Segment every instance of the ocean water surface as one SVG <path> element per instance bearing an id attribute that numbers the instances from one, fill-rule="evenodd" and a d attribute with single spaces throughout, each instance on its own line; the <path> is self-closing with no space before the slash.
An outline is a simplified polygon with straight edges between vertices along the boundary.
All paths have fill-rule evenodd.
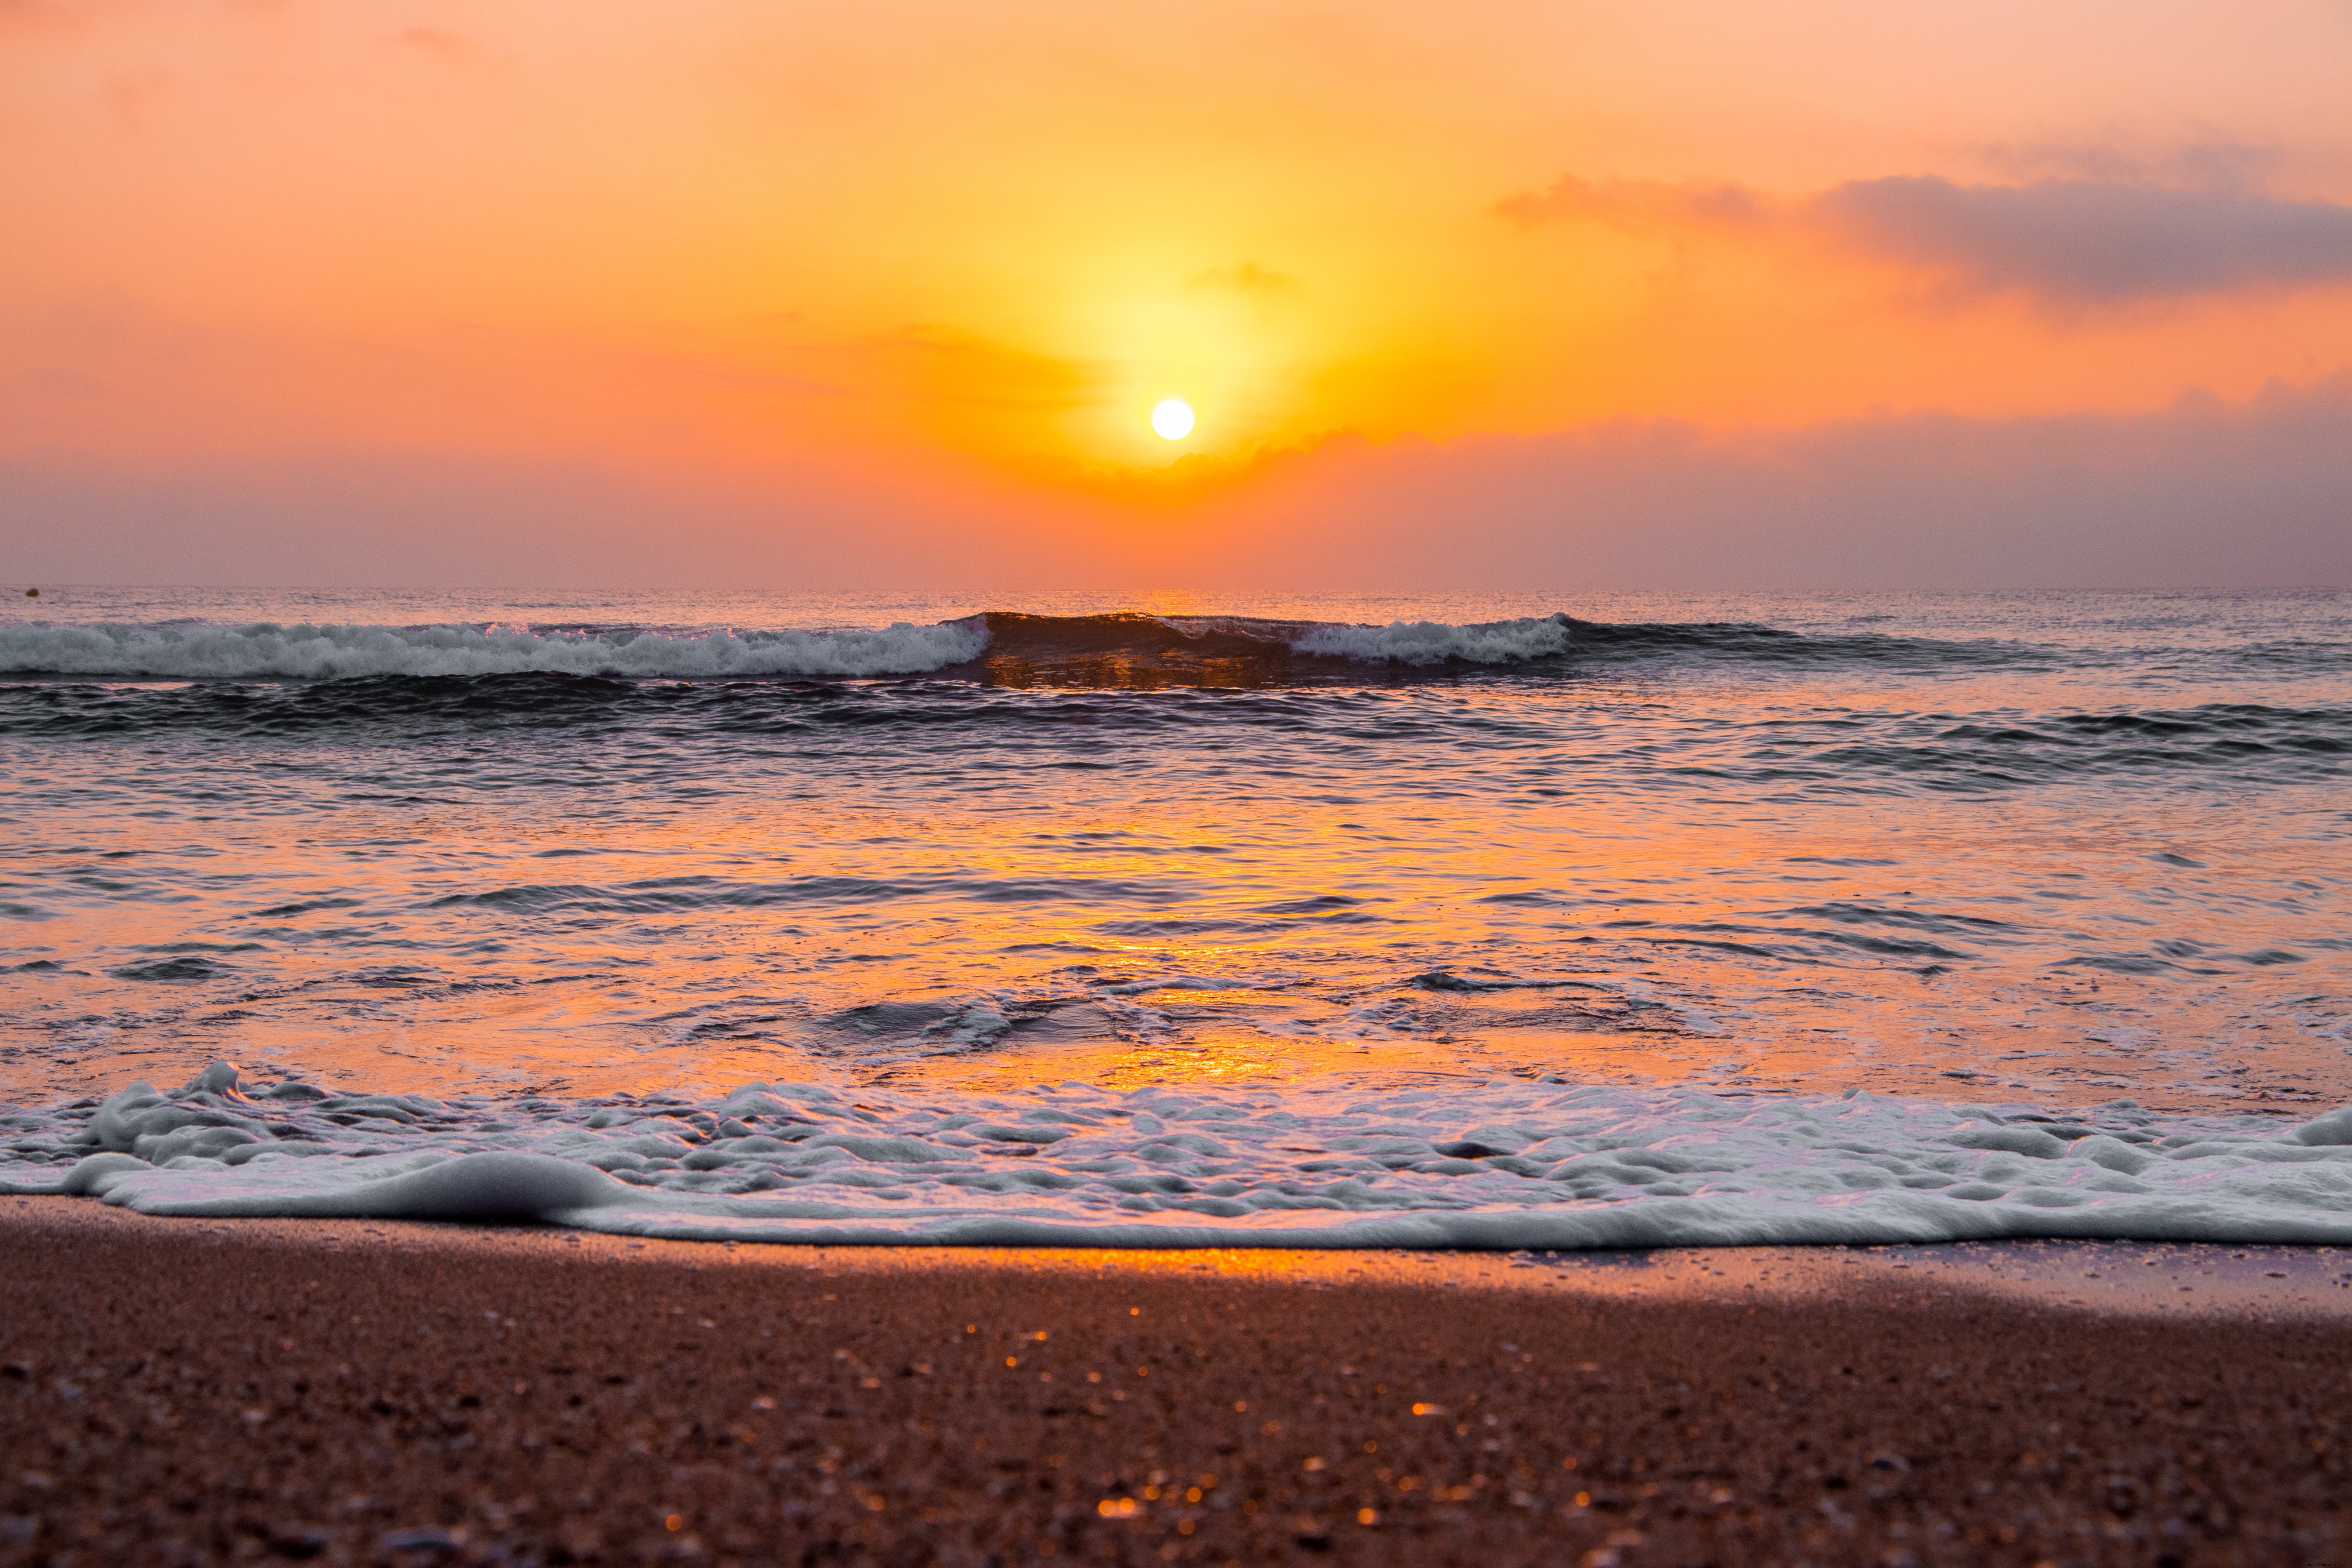
<path id="1" fill-rule="evenodd" d="M 0 1191 L 79 1191 L 163 1213 L 510 1214 L 645 1234 L 841 1240 L 1536 1247 L 2045 1235 L 2352 1243 L 2352 595 L 1849 596 L 593 595 L 48 588 L 0 607 Z"/>

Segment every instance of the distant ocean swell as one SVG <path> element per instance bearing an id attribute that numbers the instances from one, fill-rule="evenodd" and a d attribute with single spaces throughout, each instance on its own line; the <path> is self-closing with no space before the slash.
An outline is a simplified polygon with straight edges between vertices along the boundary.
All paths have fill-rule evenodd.
<path id="1" fill-rule="evenodd" d="M 1285 682 L 1282 689 L 1195 690 L 1179 675 L 1149 701 L 1131 701 L 1066 665 L 1029 684 L 1052 689 L 1001 691 L 943 673 L 877 681 L 778 678 L 637 679 L 530 670 L 468 676 L 382 675 L 317 680 L 251 677 L 124 687 L 89 677 L 0 682 L 0 736 L 96 740 L 179 731 L 210 739 L 296 740 L 324 735 L 417 740 L 491 730 L 580 736 L 622 731 L 683 747 L 792 736 L 856 748 L 883 732 L 1042 745 L 1192 731 L 1325 738 L 1335 727 L 1399 742 L 1447 736 L 1469 745 L 1512 739 L 1543 755 L 1547 735 L 1517 718 L 1473 710 L 1443 714 L 1366 707 L 1350 682 Z M 2102 778 L 2319 780 L 2352 772 L 2352 709 L 2214 702 L 2174 709 L 2099 712 L 1813 711 L 1755 715 L 1745 726 L 1650 736 L 1659 764 L 1649 784 L 1697 789 L 1712 782 L 1848 794 L 1981 793 Z M 1097 767 L 1101 759 L 1056 754 L 1058 766 Z M 1528 787 L 1557 789 L 1557 778 L 1529 773 Z"/>
<path id="2" fill-rule="evenodd" d="M 1560 615 L 1486 623 L 1395 622 L 1383 626 L 1139 615 L 1052 616 L 989 612 L 932 626 L 835 631 L 615 628 L 471 625 L 406 626 L 319 625 L 24 625 L 0 627 L 0 673 L 149 679 L 303 680 L 543 673 L 644 679 L 887 677 L 947 673 L 991 660 L 1081 665 L 1107 660 L 1177 668 L 1234 662 L 1279 668 L 1293 661 L 1431 670 L 1453 667 L 1517 667 L 1549 661 L 1688 655 L 1773 662 L 1855 659 L 1948 667 L 2032 661 L 2030 649 L 1872 635 L 1810 637 L 1753 625 L 1603 625 Z"/>
<path id="3" fill-rule="evenodd" d="M 665 1095 L 491 1100 L 327 1092 L 291 1079 L 247 1095 L 226 1063 L 168 1095 L 142 1084 L 100 1103 L 0 1116 L 0 1193 L 81 1194 L 155 1215 L 524 1218 L 635 1236 L 856 1244 L 1549 1247 L 1924 1242 L 2053 1237 L 2242 1243 L 2352 1244 L 2352 1106 L 2294 1126 L 2259 1117 L 2158 1117 L 2126 1100 L 2063 1114 L 1868 1096 L 1755 1097 L 1507 1080 L 1437 1090 L 1098 1089 L 1070 1084 L 1022 1095 L 955 1098 L 758 1083 L 702 1105 Z"/>

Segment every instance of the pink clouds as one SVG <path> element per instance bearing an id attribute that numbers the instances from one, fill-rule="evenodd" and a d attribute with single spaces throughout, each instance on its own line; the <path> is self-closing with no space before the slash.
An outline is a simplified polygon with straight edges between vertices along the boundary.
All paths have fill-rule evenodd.
<path id="1" fill-rule="evenodd" d="M 2082 178 L 2040 180 L 2021 184 L 1964 184 L 1936 175 L 1849 180 L 1813 195 L 1781 200 L 1735 184 L 1587 180 L 1567 174 L 1544 190 L 1511 195 L 1496 211 L 1524 226 L 1590 221 L 1632 234 L 1703 232 L 1737 237 L 1793 234 L 1863 259 L 1916 270 L 1948 292 L 2018 292 L 2064 307 L 2352 283 L 2352 205 L 2276 198 L 2235 186 L 2183 187 Z"/>

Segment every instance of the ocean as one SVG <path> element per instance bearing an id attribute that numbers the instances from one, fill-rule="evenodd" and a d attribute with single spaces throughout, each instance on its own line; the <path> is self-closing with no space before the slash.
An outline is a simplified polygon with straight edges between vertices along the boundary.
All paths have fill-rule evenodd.
<path id="1" fill-rule="evenodd" d="M 507 1215 L 640 1236 L 856 1243 L 1548 1247 L 2063 1237 L 2352 1243 L 2352 594 L 1935 595 L 614 595 L 47 588 L 0 605 L 0 1193 L 84 1193 L 154 1214 Z"/>

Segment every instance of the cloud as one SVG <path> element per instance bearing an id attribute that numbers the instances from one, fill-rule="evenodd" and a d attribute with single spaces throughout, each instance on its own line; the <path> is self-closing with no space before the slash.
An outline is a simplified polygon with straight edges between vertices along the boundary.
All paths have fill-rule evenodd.
<path id="1" fill-rule="evenodd" d="M 1497 213 L 1528 227 L 1561 221 L 1591 221 L 1633 233 L 1690 228 L 1761 229 L 1776 221 L 1775 203 L 1759 193 L 1733 183 L 1676 183 L 1622 180 L 1591 181 L 1565 174 L 1542 191 L 1518 194 L 1497 204 Z"/>
<path id="2" fill-rule="evenodd" d="M 2252 189 L 2261 174 L 2277 170 L 2289 161 L 2284 148 L 2214 138 L 2155 147 L 2134 147 L 2117 144 L 2048 142 L 1985 143 L 1976 150 L 1984 163 L 2015 183 L 2049 179 L 2090 181 L 2136 185 L 2185 188 Z"/>
<path id="3" fill-rule="evenodd" d="M 1976 420 L 1938 414 L 1838 420 L 1782 430 L 1712 432 L 1674 421 L 1605 421 L 1540 435 L 1374 444 L 1346 436 L 1273 459 L 1239 484 L 1152 510 L 1060 488 L 1001 486 L 927 460 L 879 463 L 849 453 L 747 467 L 382 449 L 120 462 L 50 450 L 0 452 L 0 553 L 24 581 L 596 586 L 645 584 L 988 591 L 1162 584 L 1275 591 L 1314 588 L 1556 589 L 1571 611 L 1582 594 L 1612 590 L 1931 591 L 2352 585 L 2352 372 L 2233 403 L 2195 394 L 2152 413 Z"/>
<path id="4" fill-rule="evenodd" d="M 1927 270 L 1962 289 L 1985 291 L 2022 290 L 2065 304 L 2113 303 L 2158 298 L 2352 281 L 2352 206 L 2286 201 L 2235 190 L 2186 190 L 2084 180 L 2046 180 L 2022 185 L 1961 185 L 1930 175 L 1847 182 L 1810 200 L 1804 210 L 1810 222 L 1853 251 Z"/>
<path id="5" fill-rule="evenodd" d="M 102 5 L 92 0 L 0 0 L 0 30 L 59 30 L 89 25 L 106 12 L 123 9 L 119 5 Z"/>
<path id="6" fill-rule="evenodd" d="M 68 33 L 109 21 L 182 9 L 156 0 L 0 0 L 0 37 L 12 33 Z M 292 0 L 216 0 L 216 8 L 227 12 L 280 13 Z"/>
<path id="7" fill-rule="evenodd" d="M 2274 384 L 2242 403 L 2194 392 L 2153 413 L 1974 419 L 1937 413 L 1834 420 L 1780 430 L 1709 430 L 1675 421 L 1607 420 L 1541 435 L 1370 445 L 1344 441 L 1282 461 L 1235 500 L 1222 535 L 1183 542 L 1227 581 L 1411 584 L 1460 589 L 1551 585 L 1565 590 L 1986 591 L 2109 587 L 2352 587 L 2352 370 L 2302 385 Z"/>
<path id="8" fill-rule="evenodd" d="M 830 369 L 845 387 L 889 386 L 926 401 L 997 409 L 1058 412 L 1080 406 L 1097 394 L 1097 367 L 1015 347 L 936 324 L 924 323 L 818 346 L 807 352 L 808 363 Z"/>
<path id="9" fill-rule="evenodd" d="M 405 29 L 396 36 L 396 43 L 446 64 L 460 65 L 473 60 L 479 52 L 476 45 L 460 35 L 442 29 L 415 25 Z"/>
<path id="10" fill-rule="evenodd" d="M 1301 290 L 1305 285 L 1293 275 L 1263 267 L 1255 262 L 1245 262 L 1234 267 L 1206 268 L 1189 274 L 1184 280 L 1187 286 L 1195 289 L 1224 290 L 1259 296 L 1288 294 Z"/>
<path id="11" fill-rule="evenodd" d="M 2352 282 L 2352 205 L 2284 200 L 2226 184 L 2189 187 L 2085 178 L 2053 178 L 2015 184 L 1961 184 L 1936 175 L 1853 180 L 1804 197 L 1780 198 L 1734 184 L 1586 180 L 1570 174 L 1540 191 L 1517 194 L 1496 205 L 1496 214 L 1529 227 L 1561 222 L 1592 222 L 1633 234 L 1709 232 L 1755 237 L 1798 235 L 1863 258 L 1912 268 L 1956 293 L 2021 292 L 2063 308 Z"/>

